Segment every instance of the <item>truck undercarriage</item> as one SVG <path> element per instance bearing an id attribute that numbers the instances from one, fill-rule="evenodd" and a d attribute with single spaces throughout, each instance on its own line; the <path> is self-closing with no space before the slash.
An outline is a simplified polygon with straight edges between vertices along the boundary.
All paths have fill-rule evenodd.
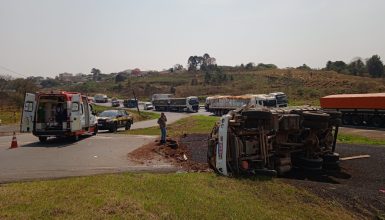
<path id="1" fill-rule="evenodd" d="M 322 111 L 318 109 L 271 109 L 244 107 L 237 110 L 233 111 L 222 117 L 220 121 L 214 126 L 208 142 L 208 162 L 210 167 L 220 174 L 234 176 L 246 174 L 254 174 L 281 175 L 295 168 L 312 172 L 319 171 L 323 169 L 339 169 L 339 155 L 334 152 L 336 143 L 336 139 L 338 132 L 338 128 L 341 123 L 341 113 L 334 111 Z"/>

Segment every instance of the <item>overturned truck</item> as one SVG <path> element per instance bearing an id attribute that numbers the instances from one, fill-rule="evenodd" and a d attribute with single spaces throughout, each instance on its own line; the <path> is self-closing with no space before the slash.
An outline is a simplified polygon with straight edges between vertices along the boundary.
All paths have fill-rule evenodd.
<path id="1" fill-rule="evenodd" d="M 282 175 L 288 172 L 294 168 L 298 168 L 306 171 L 315 172 L 324 169 L 339 169 L 339 154 L 335 152 L 336 140 L 339 126 L 341 123 L 341 116 L 340 112 L 334 111 L 324 111 L 312 108 L 294 109 L 274 109 L 243 107 L 227 114 L 221 117 L 220 121 L 214 126 L 208 141 L 208 160 L 209 166 L 217 172 L 223 175 L 230 176 L 253 174 L 276 175 Z"/>

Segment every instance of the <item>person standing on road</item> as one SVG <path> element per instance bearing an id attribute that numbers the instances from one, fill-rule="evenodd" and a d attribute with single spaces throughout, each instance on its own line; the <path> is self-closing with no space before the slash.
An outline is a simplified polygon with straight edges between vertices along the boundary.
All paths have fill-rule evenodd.
<path id="1" fill-rule="evenodd" d="M 157 123 L 159 124 L 161 132 L 161 142 L 159 143 L 164 144 L 166 143 L 166 125 L 167 119 L 164 113 L 162 111 L 160 118 L 159 118 Z"/>

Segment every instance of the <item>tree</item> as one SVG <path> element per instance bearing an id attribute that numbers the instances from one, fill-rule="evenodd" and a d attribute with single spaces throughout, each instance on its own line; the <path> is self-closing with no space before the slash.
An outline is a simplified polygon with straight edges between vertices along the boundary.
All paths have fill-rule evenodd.
<path id="1" fill-rule="evenodd" d="M 365 65 L 361 59 L 362 58 L 358 58 L 354 60 L 350 63 L 349 62 L 348 68 L 349 72 L 354 75 L 359 75 L 363 74 L 366 70 L 366 69 Z"/>
<path id="2" fill-rule="evenodd" d="M 175 72 L 176 71 L 180 71 L 183 70 L 183 65 L 179 64 L 175 64 L 173 68 Z"/>
<path id="3" fill-rule="evenodd" d="M 311 70 L 311 69 L 308 65 L 304 64 L 303 65 L 296 68 L 296 69 L 305 70 Z"/>
<path id="4" fill-rule="evenodd" d="M 246 64 L 245 68 L 247 69 L 251 69 L 256 65 L 252 62 L 250 62 Z"/>
<path id="5" fill-rule="evenodd" d="M 118 73 L 115 77 L 115 83 L 121 82 L 125 81 L 127 77 L 126 77 L 124 73 Z"/>
<path id="6" fill-rule="evenodd" d="M 369 74 L 373 77 L 380 77 L 384 76 L 384 67 L 383 63 L 378 55 L 374 55 L 366 61 L 367 71 L 368 69 Z"/>
<path id="7" fill-rule="evenodd" d="M 326 65 L 326 70 L 333 71 L 335 71 L 339 73 L 344 72 L 342 71 L 347 70 L 347 66 L 345 62 L 341 61 L 337 61 L 333 62 L 332 61 L 328 61 Z"/>
<path id="8" fill-rule="evenodd" d="M 96 80 L 94 81 L 99 80 L 101 79 L 100 73 L 101 75 L 101 71 L 99 69 L 93 68 L 92 68 L 91 72 L 93 75 L 93 80 Z"/>

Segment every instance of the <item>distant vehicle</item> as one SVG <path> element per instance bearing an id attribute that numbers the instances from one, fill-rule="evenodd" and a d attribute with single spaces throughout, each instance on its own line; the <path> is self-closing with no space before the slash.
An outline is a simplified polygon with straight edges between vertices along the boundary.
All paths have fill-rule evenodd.
<path id="1" fill-rule="evenodd" d="M 325 96 L 320 99 L 320 104 L 322 109 L 341 111 L 342 115 L 342 124 L 345 125 L 363 126 L 378 127 L 385 127 L 385 93 L 369 93 L 367 94 L 342 94 Z"/>
<path id="2" fill-rule="evenodd" d="M 197 97 L 195 96 L 188 96 L 190 97 L 182 98 L 173 98 L 163 99 L 153 100 L 153 105 L 156 111 L 171 111 L 198 112 L 199 108 L 199 101 Z"/>
<path id="3" fill-rule="evenodd" d="M 206 110 L 220 116 L 227 114 L 230 110 L 234 110 L 241 107 L 245 105 L 252 105 L 256 107 L 277 107 L 277 101 L 275 96 L 263 94 L 249 94 L 251 95 L 233 96 L 214 96 L 206 98 Z"/>
<path id="4" fill-rule="evenodd" d="M 107 95 L 103 94 L 96 94 L 94 97 L 94 101 L 97 103 L 106 103 L 108 102 L 108 98 Z"/>
<path id="5" fill-rule="evenodd" d="M 124 127 L 126 131 L 130 129 L 132 124 L 133 124 L 133 117 L 130 115 L 124 110 L 107 110 L 102 112 L 98 115 L 98 119 L 97 124 L 99 130 L 108 130 L 111 132 L 116 132 L 119 128 Z"/>
<path id="6" fill-rule="evenodd" d="M 151 102 L 145 102 L 144 105 L 144 110 L 150 110 L 154 109 L 154 107 Z"/>
<path id="7" fill-rule="evenodd" d="M 72 137 L 76 140 L 83 134 L 96 134 L 98 130 L 96 117 L 92 110 L 92 106 L 89 102 L 87 96 L 81 94 L 76 92 L 58 92 L 56 93 L 39 93 L 35 94 L 31 93 L 26 93 L 22 115 L 20 130 L 22 132 L 31 132 L 38 137 L 41 142 L 46 142 L 48 137 Z"/>
<path id="8" fill-rule="evenodd" d="M 113 107 L 120 107 L 120 103 L 115 97 L 113 100 L 112 98 L 111 105 Z"/>
<path id="9" fill-rule="evenodd" d="M 151 101 L 164 99 L 168 99 L 173 97 L 173 94 L 153 94 L 152 97 Z"/>
<path id="10" fill-rule="evenodd" d="M 127 99 L 123 101 L 123 103 L 124 107 L 129 108 L 136 108 L 138 105 L 138 100 L 136 99 Z"/>
<path id="11" fill-rule="evenodd" d="M 271 95 L 275 97 L 277 101 L 277 107 L 287 107 L 288 105 L 288 99 L 286 94 L 282 92 L 275 92 L 268 94 Z"/>

